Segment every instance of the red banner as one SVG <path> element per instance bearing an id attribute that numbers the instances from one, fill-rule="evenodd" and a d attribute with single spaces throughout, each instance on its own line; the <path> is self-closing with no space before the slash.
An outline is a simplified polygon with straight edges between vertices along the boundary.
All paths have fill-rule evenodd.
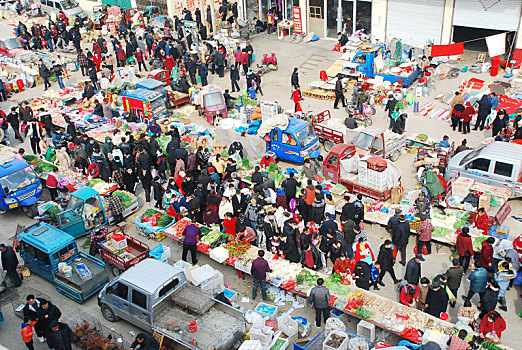
<path id="1" fill-rule="evenodd" d="M 299 34 L 303 34 L 302 22 L 301 11 L 300 7 L 293 7 L 293 19 L 294 29 L 294 33 Z"/>
<path id="2" fill-rule="evenodd" d="M 450 56 L 463 54 L 464 50 L 464 48 L 463 43 L 453 43 L 455 44 L 443 45 L 432 45 L 431 52 L 431 57 Z"/>

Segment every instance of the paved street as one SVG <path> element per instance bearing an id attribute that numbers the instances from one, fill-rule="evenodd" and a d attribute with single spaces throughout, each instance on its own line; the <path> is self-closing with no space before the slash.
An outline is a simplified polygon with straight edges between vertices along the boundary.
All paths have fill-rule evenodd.
<path id="1" fill-rule="evenodd" d="M 279 40 L 274 36 L 262 35 L 252 40 L 258 62 L 264 53 L 275 52 L 279 63 L 278 70 L 262 76 L 262 88 L 265 96 L 259 96 L 260 100 L 277 101 L 287 109 L 293 109 L 293 103 L 290 99 L 290 75 L 294 67 L 298 67 L 300 74 L 300 84 L 303 90 L 311 81 L 319 79 L 319 71 L 327 69 L 341 54 L 330 50 L 335 42 L 324 40 L 312 43 L 293 44 L 287 39 Z M 45 294 L 61 309 L 64 315 L 79 309 L 99 319 L 103 324 L 121 334 L 126 342 L 134 338 L 129 332 L 133 331 L 137 334 L 139 330 L 124 321 L 111 324 L 103 319 L 97 305 L 95 296 L 81 306 L 58 293 L 53 285 L 39 277 L 34 275 L 24 280 L 23 286 L 17 290 L 25 297 L 27 287 Z M 415 115 L 409 106 L 406 129 L 408 134 L 424 133 L 434 138 L 441 138 L 445 133 L 459 145 L 463 137 L 460 133 L 452 132 L 448 123 Z M 519 295 L 521 289 L 512 289 L 507 292 L 508 312 L 499 311 L 505 319 L 508 327 L 502 338 L 505 344 L 515 349 L 519 348 L 518 332 L 522 322 L 518 316 L 521 306 Z M 20 337 L 20 320 L 14 316 L 10 305 L 2 307 L 6 322 L 0 325 L 0 344 L 10 349 L 24 349 Z M 223 272 L 225 283 L 229 283 L 232 289 L 239 292 L 238 301 L 243 296 L 250 296 L 252 280 L 248 275 L 245 280 L 238 279 L 232 267 L 220 265 L 204 256 L 199 259 L 201 264 L 209 264 Z M 17 225 L 30 225 L 35 221 L 28 218 L 21 212 L 14 211 L 0 215 L 0 242 L 11 243 L 16 230 Z M 431 278 L 437 274 L 445 272 L 449 264 L 450 249 L 444 245 L 435 249 L 422 265 L 422 275 Z M 397 162 L 402 171 L 402 183 L 407 191 L 416 188 L 417 182 L 413 165 L 414 154 L 403 153 Z M 310 110 L 317 113 L 329 108 L 335 118 L 345 119 L 344 109 L 333 110 L 333 101 L 324 101 L 306 98 L 302 103 L 304 111 Z M 21 101 L 41 96 L 43 91 L 43 86 L 38 86 L 15 95 L 9 101 L 0 103 L 0 108 L 5 111 Z M 384 239 L 388 238 L 388 233 L 381 226 L 367 224 L 366 228 L 370 243 L 375 254 Z M 462 80 L 476 75 L 468 72 L 460 75 L 457 79 L 436 81 L 436 92 L 432 92 L 431 99 L 439 93 L 453 92 Z M 469 146 L 474 147 L 478 146 L 485 136 L 490 136 L 490 130 L 482 133 L 474 132 L 467 136 Z M 377 106 L 377 113 L 374 117 L 374 126 L 385 128 L 389 122 L 381 106 Z M 463 282 L 455 309 L 449 308 L 450 320 L 456 322 L 456 313 L 462 302 L 461 295 L 468 291 L 468 282 Z M 170 246 L 173 261 L 181 258 L 181 246 L 168 238 L 161 242 Z M 377 293 L 394 300 L 398 299 L 396 288 L 386 279 L 388 284 Z M 522 231 L 522 223 L 509 217 L 505 223 L 511 228 L 512 239 Z M 223 88 L 231 88 L 227 73 L 224 78 L 209 75 L 209 82 L 216 84 Z M 307 308 L 294 310 L 293 316 L 303 316 L 310 320 L 314 318 L 313 309 Z M 522 200 L 511 200 L 512 214 L 522 216 Z M 13 27 L 8 25 L 8 21 L 2 20 L 0 24 L 0 36 L 11 35 Z M 135 216 L 127 218 L 126 231 L 137 237 L 135 226 L 131 224 Z M 76 71 L 69 80 L 65 80 L 66 86 L 70 86 L 82 77 Z M 408 259 L 412 256 L 416 238 L 412 237 L 408 248 Z M 475 52 L 464 55 L 464 62 L 470 63 L 477 57 Z M 11 144 L 14 148 L 23 147 L 30 152 L 29 141 L 21 145 L 17 141 Z M 138 195 L 141 207 L 145 206 L 144 196 L 140 185 Z M 392 335 L 378 332 L 377 338 L 391 339 Z M 403 276 L 402 265 L 396 264 L 396 275 Z M 240 303 L 241 306 L 253 308 L 257 303 Z M 47 349 L 47 346 L 36 342 L 35 349 Z M 205 123 L 195 112 L 192 117 L 201 123 Z M 352 320 L 349 327 L 355 331 L 356 320 Z M 240 88 L 245 88 L 245 77 L 240 80 Z M 420 98 L 421 106 L 431 98 Z M 151 248 L 158 244 L 153 241 L 147 241 Z M 479 78 L 489 79 L 489 75 L 483 74 Z M 291 306 L 280 307 L 284 312 Z M 47 190 L 44 194 L 44 200 L 49 196 Z M 53 89 L 58 85 L 53 83 Z M 15 139 L 11 133 L 11 140 Z M 478 295 L 475 300 L 478 304 Z"/>

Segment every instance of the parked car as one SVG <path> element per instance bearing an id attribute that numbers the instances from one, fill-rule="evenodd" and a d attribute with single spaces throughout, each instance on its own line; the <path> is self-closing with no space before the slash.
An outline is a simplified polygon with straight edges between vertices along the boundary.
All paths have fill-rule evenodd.
<path id="1" fill-rule="evenodd" d="M 493 142 L 474 150 L 468 150 L 460 152 L 450 159 L 446 168 L 445 177 L 447 181 L 454 177 L 466 177 L 471 178 L 481 183 L 503 188 L 509 188 L 512 192 L 511 197 L 522 197 L 522 145 L 513 143 L 499 142 Z"/>

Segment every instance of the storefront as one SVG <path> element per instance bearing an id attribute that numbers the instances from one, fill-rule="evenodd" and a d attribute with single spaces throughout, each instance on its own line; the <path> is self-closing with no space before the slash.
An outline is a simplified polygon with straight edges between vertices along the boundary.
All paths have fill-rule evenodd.
<path id="1" fill-rule="evenodd" d="M 507 46 L 510 47 L 516 32 L 519 27 L 519 23 L 521 16 L 522 1 L 518 0 L 513 0 L 491 1 L 487 2 L 472 0 L 455 0 L 452 33 L 452 39 L 456 42 L 470 42 L 465 46 L 467 49 L 486 50 L 485 40 L 476 40 L 476 39 L 504 32 L 508 32 L 507 39 Z"/>
<path id="2" fill-rule="evenodd" d="M 353 30 L 353 20 L 355 17 L 355 30 L 364 29 L 366 33 L 371 33 L 371 22 L 372 4 L 371 0 L 309 0 L 308 5 L 309 23 L 308 32 L 314 32 L 320 37 L 337 38 L 337 32 L 344 32 L 351 36 Z"/>
<path id="3" fill-rule="evenodd" d="M 386 39 L 399 38 L 405 44 L 420 48 L 429 43 L 436 44 L 440 44 L 442 32 L 445 0 L 388 0 L 387 9 L 386 34 Z M 477 0 L 468 0 L 471 2 Z"/>

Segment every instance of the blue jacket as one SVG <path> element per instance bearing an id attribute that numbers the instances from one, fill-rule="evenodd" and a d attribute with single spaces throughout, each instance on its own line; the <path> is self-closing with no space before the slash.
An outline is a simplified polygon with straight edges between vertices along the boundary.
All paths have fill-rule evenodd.
<path id="1" fill-rule="evenodd" d="M 199 69 L 199 75 L 203 78 L 204 78 L 208 76 L 208 69 L 206 64 L 205 63 L 201 63 L 201 65 Z"/>
<path id="2" fill-rule="evenodd" d="M 485 268 L 482 267 L 472 272 L 468 279 L 470 280 L 470 290 L 476 293 L 481 293 L 485 292 L 486 287 L 487 283 L 487 272 Z"/>
<path id="3" fill-rule="evenodd" d="M 499 100 L 498 96 L 493 97 L 491 96 L 490 95 L 489 100 L 492 106 L 492 109 L 496 109 L 499 105 Z"/>
<path id="4" fill-rule="evenodd" d="M 379 273 L 380 275 L 378 268 L 374 265 L 372 264 L 370 268 L 370 277 L 371 281 L 377 281 L 379 278 Z"/>

